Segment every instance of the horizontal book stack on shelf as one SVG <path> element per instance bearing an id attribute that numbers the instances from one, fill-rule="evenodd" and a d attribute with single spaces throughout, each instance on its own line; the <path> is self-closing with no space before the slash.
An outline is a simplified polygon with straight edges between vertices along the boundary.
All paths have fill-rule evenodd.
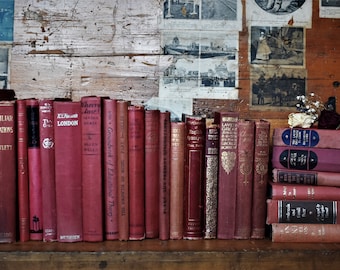
<path id="1" fill-rule="evenodd" d="M 340 242 L 340 219 L 339 215 L 340 203 L 340 130 L 289 128 L 275 128 L 273 135 L 273 151 L 272 155 L 273 179 L 270 185 L 270 196 L 267 202 L 267 224 L 271 225 L 272 241 L 277 242 Z"/>
<path id="2" fill-rule="evenodd" d="M 146 238 L 173 239 L 261 239 L 265 237 L 266 205 L 266 194 L 268 179 L 270 125 L 268 121 L 240 119 L 237 112 L 216 112 L 214 118 L 208 119 L 204 116 L 184 115 L 182 121 L 171 121 L 170 112 L 133 105 L 129 101 L 93 96 L 86 96 L 77 101 L 68 100 L 34 99 L 0 101 L 0 216 L 5 218 L 0 218 L 0 242 L 28 241 L 33 240 L 44 241 L 77 242 L 81 241 L 98 242 L 106 240 L 141 240 Z"/>

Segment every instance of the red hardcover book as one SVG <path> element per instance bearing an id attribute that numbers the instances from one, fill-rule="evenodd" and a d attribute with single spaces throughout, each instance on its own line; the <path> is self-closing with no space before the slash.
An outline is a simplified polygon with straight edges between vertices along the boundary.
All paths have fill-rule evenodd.
<path id="1" fill-rule="evenodd" d="M 42 198 L 43 202 L 42 207 L 43 212 L 42 216 L 43 220 L 43 241 L 48 242 L 57 240 L 57 219 L 56 206 L 55 183 L 55 159 L 54 136 L 54 123 L 53 100 L 46 99 L 39 101 L 39 117 L 40 125 L 39 123 L 40 141 L 41 169 L 42 185 Z"/>
<path id="2" fill-rule="evenodd" d="M 288 169 L 305 170 L 319 171 L 340 172 L 340 149 L 316 148 L 287 147 L 285 146 L 273 146 L 272 161 L 273 168 L 283 169 L 284 168 Z"/>
<path id="3" fill-rule="evenodd" d="M 129 101 L 119 100 L 117 102 L 117 158 L 118 162 L 117 169 L 118 193 L 118 214 L 119 236 L 119 240 L 124 241 L 129 240 L 129 174 L 128 137 L 128 111 Z"/>
<path id="4" fill-rule="evenodd" d="M 129 159 L 129 240 L 141 240 L 145 238 L 145 162 L 144 149 L 145 145 L 144 138 L 145 134 L 144 125 L 144 107 L 140 106 L 129 106 L 128 109 L 128 141 L 129 149 L 128 147 Z"/>
<path id="5" fill-rule="evenodd" d="M 159 169 L 160 169 L 158 165 L 155 166 L 155 161 L 159 159 L 159 132 L 160 110 L 146 110 L 145 113 L 145 218 L 146 234 L 146 238 L 158 238 L 159 234 Z"/>
<path id="6" fill-rule="evenodd" d="M 86 96 L 81 98 L 81 109 L 82 149 L 82 185 L 83 229 L 83 241 L 103 241 L 104 234 L 103 231 L 103 204 L 102 200 L 103 196 L 102 159 L 102 117 L 102 98 L 94 96 Z"/>
<path id="7" fill-rule="evenodd" d="M 235 223 L 236 200 L 237 158 L 238 132 L 237 124 L 239 117 L 238 112 L 217 112 L 215 116 L 215 123 L 218 123 L 220 127 L 220 141 L 219 164 L 218 202 L 218 213 L 217 236 L 218 239 L 234 239 Z"/>
<path id="8" fill-rule="evenodd" d="M 160 139 L 159 164 L 160 169 L 159 172 L 159 234 L 159 240 L 168 240 L 170 237 L 170 147 L 171 143 L 170 134 L 171 134 L 170 129 L 171 122 L 170 121 L 170 112 L 160 112 L 160 125 L 159 129 L 160 135 Z"/>
<path id="9" fill-rule="evenodd" d="M 183 212 L 184 178 L 185 145 L 186 137 L 186 126 L 184 122 L 171 122 L 170 131 L 170 141 L 171 139 L 170 148 L 170 239 L 177 240 L 183 238 Z"/>
<path id="10" fill-rule="evenodd" d="M 322 148 L 333 148 L 340 149 L 340 130 L 323 129 L 301 128 L 275 128 L 273 132 L 273 138 L 272 136 L 273 145 L 278 146 L 294 146 L 299 147 Z"/>
<path id="11" fill-rule="evenodd" d="M 254 121 L 248 120 L 241 120 L 241 118 L 238 122 L 238 149 L 237 162 L 238 166 L 237 179 L 236 205 L 235 226 L 235 239 L 249 239 L 251 235 L 252 222 L 252 206 L 253 184 L 253 173 L 254 151 L 254 136 L 255 126 Z"/>
<path id="12" fill-rule="evenodd" d="M 10 243 L 16 241 L 16 172 L 16 164 L 17 159 L 16 150 L 16 109 L 14 101 L 0 101 L 0 218 L 0 243 Z"/>
<path id="13" fill-rule="evenodd" d="M 274 168 L 272 171 L 273 173 L 273 182 L 282 183 L 289 183 L 309 185 L 330 186 L 335 186 L 340 187 L 340 173 L 334 172 L 327 172 L 315 171 L 301 170 L 279 169 Z"/>
<path id="14" fill-rule="evenodd" d="M 340 228 L 340 224 L 290 224 L 276 223 L 271 225 L 271 236 L 272 242 L 302 243 L 340 243 L 340 233 L 339 235 Z"/>
<path id="15" fill-rule="evenodd" d="M 217 236 L 217 214 L 218 196 L 217 198 L 218 190 L 218 179 L 219 157 L 219 129 L 218 125 L 214 124 L 210 124 L 206 126 L 205 151 L 205 170 L 204 203 L 204 215 L 205 219 L 204 238 L 207 239 L 215 239 Z"/>
<path id="16" fill-rule="evenodd" d="M 18 211 L 19 233 L 19 240 L 24 242 L 29 240 L 29 190 L 28 181 L 29 183 L 28 174 L 28 153 L 27 138 L 28 134 L 27 129 L 28 128 L 27 121 L 26 100 L 17 100 L 17 161 L 18 195 Z"/>
<path id="17" fill-rule="evenodd" d="M 281 223 L 304 223 L 327 224 L 340 224 L 340 217 L 339 213 L 340 207 L 340 201 L 326 200 L 281 200 L 267 199 L 267 217 L 266 224 Z"/>
<path id="18" fill-rule="evenodd" d="M 82 157 L 81 128 L 81 106 L 80 102 L 64 101 L 55 101 L 53 105 L 54 107 L 54 123 L 55 145 L 55 171 L 56 193 L 57 215 L 57 233 L 59 242 L 77 242 L 83 240 L 82 217 Z"/>
<path id="19" fill-rule="evenodd" d="M 27 99 L 26 103 L 28 131 L 28 164 L 29 186 L 29 201 L 30 223 L 30 240 L 43 240 L 43 221 L 42 216 L 43 212 L 42 191 L 41 162 L 40 144 L 39 123 L 39 101 L 35 99 Z"/>
<path id="20" fill-rule="evenodd" d="M 117 176 L 117 112 L 117 100 L 113 99 L 103 99 L 103 139 L 104 179 L 104 191 L 105 213 L 105 240 L 114 240 L 118 239 L 118 213 L 117 198 L 118 194 L 117 187 L 118 189 Z"/>
<path id="21" fill-rule="evenodd" d="M 254 146 L 253 185 L 252 215 L 252 227 L 251 238 L 256 239 L 263 239 L 265 236 L 266 202 L 268 180 L 269 176 L 268 170 L 270 155 L 269 153 L 270 149 L 270 121 L 260 120 L 255 122 L 255 131 Z"/>

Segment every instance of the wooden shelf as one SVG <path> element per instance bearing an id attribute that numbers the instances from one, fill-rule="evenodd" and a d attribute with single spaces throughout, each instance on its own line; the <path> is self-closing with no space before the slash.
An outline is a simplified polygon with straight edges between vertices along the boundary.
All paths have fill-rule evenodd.
<path id="1" fill-rule="evenodd" d="M 199 240 L 195 241 L 183 240 L 166 241 L 154 240 L 132 241 L 123 242 L 117 241 L 109 241 L 97 243 L 87 243 L 83 242 L 75 243 L 53 243 L 33 242 L 6 244 L 0 244 L 0 269 L 23 269 L 27 270 L 48 269 L 141 269 L 205 269 L 278 269 L 324 269 L 328 270 L 335 269 L 340 269 L 340 244 L 312 244 L 272 243 L 269 239 L 264 240 Z"/>

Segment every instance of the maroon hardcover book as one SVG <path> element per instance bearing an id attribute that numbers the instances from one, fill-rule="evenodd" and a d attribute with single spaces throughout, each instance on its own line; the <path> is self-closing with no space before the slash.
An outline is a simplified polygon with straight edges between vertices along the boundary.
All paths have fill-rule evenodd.
<path id="1" fill-rule="evenodd" d="M 54 136 L 54 123 L 53 100 L 47 99 L 39 100 L 39 118 L 40 146 L 41 164 L 42 190 L 42 198 L 43 202 L 42 207 L 43 213 L 42 217 L 43 221 L 43 241 L 48 242 L 57 240 L 57 220 L 56 205 L 55 182 L 55 159 Z"/>
<path id="2" fill-rule="evenodd" d="M 26 100 L 17 100 L 17 160 L 18 201 L 19 240 L 22 242 L 29 241 L 29 190 L 28 181 L 29 183 L 28 174 L 28 153 L 27 138 L 28 134 L 27 129 L 28 128 L 27 121 Z"/>
<path id="3" fill-rule="evenodd" d="M 81 124 L 81 106 L 80 102 L 64 101 L 54 101 L 54 122 L 55 144 L 55 171 L 56 193 L 57 215 L 57 233 L 59 242 L 77 242 L 83 240 L 82 217 L 82 163 Z"/>
<path id="4" fill-rule="evenodd" d="M 160 125 L 159 129 L 160 135 L 160 139 L 159 164 L 160 169 L 159 172 L 159 234 L 159 240 L 168 240 L 170 237 L 170 146 L 171 142 L 170 137 L 170 124 L 171 126 L 170 117 L 170 112 L 160 112 Z"/>
<path id="5" fill-rule="evenodd" d="M 16 153 L 16 121 L 15 102 L 9 101 L 0 101 L 0 243 L 10 243 L 16 241 L 16 165 L 17 158 Z"/>
<path id="6" fill-rule="evenodd" d="M 39 101 L 35 99 L 27 99 L 26 103 L 28 131 L 28 164 L 29 186 L 29 201 L 30 223 L 30 240 L 43 240 L 43 221 L 42 216 L 43 212 L 42 207 L 43 207 L 42 196 L 42 188 L 41 165 L 40 140 L 39 127 Z"/>
<path id="7" fill-rule="evenodd" d="M 118 211 L 117 198 L 118 194 L 117 187 L 118 189 L 117 176 L 117 112 L 117 100 L 113 99 L 103 99 L 103 141 L 104 177 L 104 191 L 105 213 L 105 240 L 114 240 L 118 239 Z"/>
<path id="8" fill-rule="evenodd" d="M 217 238 L 222 239 L 234 239 L 235 223 L 236 195 L 237 163 L 237 155 L 238 133 L 237 123 L 240 115 L 236 112 L 217 112 L 215 116 L 215 122 L 219 124 L 220 128 L 220 142 L 219 165 L 218 199 L 218 215 L 217 234 Z"/>
<path id="9" fill-rule="evenodd" d="M 160 110 L 146 110 L 145 113 L 145 216 L 146 238 L 158 238 L 159 234 L 159 169 L 160 169 L 158 165 L 155 166 L 155 161 L 159 159 L 159 132 Z"/>
<path id="10" fill-rule="evenodd" d="M 237 161 L 238 165 L 237 178 L 236 206 L 235 227 L 235 239 L 249 239 L 251 235 L 252 222 L 252 207 L 253 185 L 253 173 L 254 151 L 254 146 L 255 126 L 254 121 L 250 120 L 246 120 L 240 119 L 238 122 L 238 150 Z"/>
<path id="11" fill-rule="evenodd" d="M 117 167 L 118 195 L 118 213 L 119 235 L 119 240 L 124 241 L 129 240 L 129 176 L 128 135 L 128 111 L 129 101 L 119 100 L 117 102 L 117 145 L 118 149 L 117 154 L 118 163 Z"/>
<path id="12" fill-rule="evenodd" d="M 144 106 L 128 106 L 128 122 L 129 160 L 129 229 L 129 240 L 141 240 L 145 238 L 145 162 L 144 149 L 145 145 L 144 138 L 145 134 L 144 125 Z"/>
<path id="13" fill-rule="evenodd" d="M 184 195 L 184 224 L 183 239 L 199 239 L 203 238 L 204 219 L 203 216 L 203 185 L 205 178 L 204 170 L 205 162 L 205 137 L 206 121 L 205 117 L 197 116 L 186 116 L 185 122 L 186 124 L 186 138 L 185 161 Z"/>
<path id="14" fill-rule="evenodd" d="M 289 169 L 304 170 L 319 171 L 340 172 L 340 149 L 316 148 L 289 147 L 289 146 L 273 146 L 272 161 L 273 168 L 282 169 L 284 168 Z"/>
<path id="15" fill-rule="evenodd" d="M 81 105 L 82 153 L 82 185 L 83 229 L 83 241 L 103 241 L 104 234 L 103 231 L 103 204 L 102 200 L 103 196 L 102 159 L 102 120 L 101 116 L 102 112 L 102 98 L 94 96 L 86 96 L 81 98 Z"/>
<path id="16" fill-rule="evenodd" d="M 268 172 L 269 163 L 270 137 L 270 122 L 263 120 L 255 121 L 255 127 L 254 150 L 254 172 L 253 180 L 252 213 L 252 227 L 251 238 L 256 239 L 263 239 L 265 236 L 265 232 L 266 206 L 267 186 L 269 173 Z"/>

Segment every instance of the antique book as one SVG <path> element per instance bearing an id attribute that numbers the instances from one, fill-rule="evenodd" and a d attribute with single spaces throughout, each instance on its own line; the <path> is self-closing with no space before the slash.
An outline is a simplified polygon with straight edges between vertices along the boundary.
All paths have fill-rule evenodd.
<path id="1" fill-rule="evenodd" d="M 255 121 L 255 128 L 254 149 L 253 182 L 252 210 L 252 227 L 251 238 L 256 239 L 261 239 L 265 237 L 265 233 L 266 205 L 267 187 L 269 175 L 268 169 L 270 156 L 269 157 L 270 145 L 270 122 L 263 120 Z"/>
<path id="2" fill-rule="evenodd" d="M 56 193 L 57 215 L 57 233 L 59 242 L 77 242 L 83 240 L 82 215 L 82 154 L 81 131 L 81 104 L 77 101 L 55 101 L 53 105 L 54 107 L 54 123 L 55 145 L 55 173 Z"/>
<path id="3" fill-rule="evenodd" d="M 117 157 L 118 163 L 117 167 L 118 199 L 117 203 L 118 205 L 118 212 L 119 240 L 124 241 L 129 240 L 129 172 L 128 133 L 128 111 L 129 101 L 121 100 L 117 100 Z"/>
<path id="4" fill-rule="evenodd" d="M 43 240 L 43 221 L 42 216 L 43 212 L 42 207 L 43 207 L 42 196 L 42 187 L 41 164 L 40 139 L 39 128 L 39 101 L 36 99 L 27 99 L 26 102 L 27 119 L 28 129 L 28 165 L 29 187 L 29 202 L 30 224 L 30 240 Z"/>
<path id="5" fill-rule="evenodd" d="M 144 107 L 142 106 L 132 105 L 128 107 L 128 143 L 129 165 L 129 240 L 141 240 L 145 238 L 145 173 L 145 159 L 144 152 L 145 142 L 144 138 L 145 134 L 144 125 L 145 127 L 144 118 Z"/>
<path id="6" fill-rule="evenodd" d="M 159 133 L 160 138 L 159 163 L 159 201 L 159 240 L 168 240 L 170 237 L 170 142 L 170 127 L 171 124 L 170 119 L 170 112 L 166 111 L 164 112 L 160 112 L 160 120 Z"/>
<path id="7" fill-rule="evenodd" d="M 229 112 L 216 112 L 215 117 L 215 123 L 219 124 L 220 130 L 220 140 L 219 145 L 220 149 L 219 156 L 219 171 L 218 194 L 218 213 L 217 236 L 218 239 L 233 239 L 235 230 L 236 193 L 237 173 L 237 156 L 238 134 L 238 126 L 239 114 L 236 112 Z"/>
<path id="8" fill-rule="evenodd" d="M 285 169 L 306 170 L 319 171 L 340 172 L 340 149 L 316 148 L 307 148 L 283 146 L 273 146 L 272 161 L 273 168 L 282 169 L 287 168 Z"/>
<path id="9" fill-rule="evenodd" d="M 217 214 L 218 196 L 217 198 L 218 190 L 218 178 L 219 156 L 219 129 L 218 125 L 212 123 L 206 125 L 205 150 L 205 173 L 204 192 L 203 196 L 204 210 L 204 216 L 205 220 L 204 225 L 204 239 L 215 239 L 217 236 Z"/>
<path id="10" fill-rule="evenodd" d="M 299 147 L 322 148 L 333 148 L 340 149 L 340 130 L 323 129 L 303 128 L 275 128 L 273 132 L 273 138 L 272 136 L 273 145 L 280 146 L 294 146 Z"/>
<path id="11" fill-rule="evenodd" d="M 339 213 L 340 207 L 340 201 L 328 200 L 283 200 L 267 199 L 267 217 L 266 224 L 281 223 L 301 223 L 340 224 L 340 217 Z"/>
<path id="12" fill-rule="evenodd" d="M 102 199 L 103 195 L 102 166 L 102 106 L 102 97 L 92 96 L 85 96 L 81 98 L 81 126 L 82 134 L 81 138 L 82 146 L 82 185 L 83 229 L 83 241 L 103 241 L 103 206 Z"/>
<path id="13" fill-rule="evenodd" d="M 105 205 L 104 216 L 105 223 L 104 230 L 104 235 L 106 240 L 114 240 L 118 239 L 118 213 L 117 198 L 118 194 L 117 171 L 117 123 L 117 100 L 108 98 L 109 99 L 103 99 L 102 109 L 103 109 L 102 117 L 103 131 L 103 166 L 104 188 L 104 207 Z"/>
<path id="14" fill-rule="evenodd" d="M 42 216 L 43 222 L 43 241 L 48 242 L 57 240 L 57 218 L 55 184 L 55 155 L 54 132 L 54 122 L 53 99 L 43 99 L 39 101 L 39 120 L 40 144 L 41 166 L 42 188 L 42 202 L 43 200 L 42 208 L 43 212 Z"/>
<path id="15" fill-rule="evenodd" d="M 22 99 L 16 101 L 17 136 L 17 181 L 18 185 L 17 190 L 18 196 L 17 200 L 18 206 L 18 225 L 19 239 L 22 243 L 29 240 L 29 191 L 28 164 L 28 148 L 27 144 L 28 130 L 26 104 L 26 100 Z"/>
<path id="16" fill-rule="evenodd" d="M 282 183 L 286 183 L 299 184 L 308 185 L 331 186 L 335 186 L 340 187 L 340 173 L 336 172 L 329 172 L 315 171 L 303 170 L 281 169 L 274 168 L 272 171 L 273 179 L 272 177 L 273 182 Z"/>
<path id="17" fill-rule="evenodd" d="M 185 144 L 186 126 L 184 122 L 171 122 L 170 133 L 171 131 L 170 137 L 171 141 L 170 148 L 170 239 L 177 240 L 183 238 L 183 200 L 184 178 L 184 171 L 185 149 Z"/>
<path id="18" fill-rule="evenodd" d="M 271 225 L 271 236 L 272 242 L 302 243 L 340 243 L 340 233 L 339 235 L 340 228 L 340 224 L 315 224 L 307 223 L 303 224 L 285 223 L 275 223 Z"/>
<path id="19" fill-rule="evenodd" d="M 236 203 L 235 226 L 235 232 L 234 239 L 249 239 L 251 235 L 252 207 L 253 185 L 253 174 L 254 152 L 254 147 L 255 125 L 254 121 L 250 120 L 239 119 L 238 124 L 238 135 L 237 158 L 237 170 Z"/>
<path id="20" fill-rule="evenodd" d="M 145 113 L 145 222 L 146 238 L 158 238 L 159 234 L 159 173 L 160 167 L 155 165 L 155 161 L 159 159 L 159 141 L 160 135 L 159 131 L 160 111 L 156 109 L 154 110 L 146 110 Z"/>
<path id="21" fill-rule="evenodd" d="M 16 195 L 16 163 L 17 159 L 16 152 L 16 109 L 14 101 L 0 101 L 0 243 L 11 243 L 16 241 L 16 216 L 17 212 Z"/>

